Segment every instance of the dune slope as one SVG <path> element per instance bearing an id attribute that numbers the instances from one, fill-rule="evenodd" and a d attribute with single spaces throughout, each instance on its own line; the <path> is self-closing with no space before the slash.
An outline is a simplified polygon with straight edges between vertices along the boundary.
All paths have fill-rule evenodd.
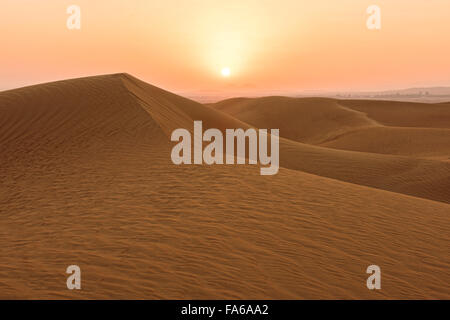
<path id="1" fill-rule="evenodd" d="M 192 119 L 203 119 L 208 127 L 249 126 L 222 113 L 144 83 L 128 75 L 118 74 L 44 84 L 0 93 L 0 258 L 0 298 L 168 298 L 172 299 L 197 298 L 295 299 L 310 298 L 450 298 L 450 286 L 448 244 L 450 240 L 449 204 L 367 187 L 284 168 L 275 177 L 260 176 L 257 166 L 175 166 L 170 161 L 171 144 L 167 136 L 174 127 L 191 125 Z M 288 165 L 295 166 L 305 157 L 326 158 L 328 149 L 283 139 L 282 148 Z M 374 292 L 366 288 L 366 267 L 372 264 L 380 265 L 382 272 L 382 290 Z M 66 266 L 78 264 L 82 270 L 82 291 L 66 290 Z M 341 154 L 352 156 L 360 153 L 329 149 L 332 153 L 323 164 L 331 165 L 331 160 Z M 390 156 L 377 155 L 380 176 Z M 337 162 L 335 169 L 344 164 Z"/>
<path id="2" fill-rule="evenodd" d="M 307 143 L 317 144 L 348 132 L 354 131 L 359 128 L 378 126 L 377 122 L 369 118 L 363 113 L 341 106 L 336 100 L 320 98 L 308 98 L 300 99 L 285 97 L 266 97 L 253 99 L 239 98 L 226 100 L 212 105 L 212 107 L 223 112 L 252 125 L 259 128 L 279 128 L 282 137 L 292 140 Z"/>
<path id="3" fill-rule="evenodd" d="M 340 104 L 357 111 L 365 113 L 370 118 L 386 126 L 411 127 L 436 128 L 445 128 L 450 129 L 450 105 L 447 103 L 424 103 L 410 102 L 388 101 L 366 100 L 339 100 Z"/>
<path id="4" fill-rule="evenodd" d="M 283 167 L 302 171 L 322 176 L 358 184 L 444 202 L 450 203 L 450 164 L 447 160 L 450 152 L 450 130 L 446 128 L 446 116 L 450 113 L 450 109 L 443 104 L 432 105 L 413 103 L 399 103 L 401 112 L 390 108 L 385 101 L 380 112 L 376 110 L 376 104 L 370 103 L 370 108 L 361 107 L 362 101 L 347 101 L 319 98 L 298 98 L 268 97 L 251 99 L 245 98 L 230 99 L 209 106 L 219 111 L 249 122 L 256 119 L 252 124 L 261 128 L 279 128 L 282 138 L 280 144 L 280 160 Z M 411 127 L 391 127 L 382 122 L 389 111 L 393 110 L 391 123 L 396 125 L 409 124 Z M 430 123 L 440 111 L 443 117 L 430 128 L 415 128 L 411 126 Z M 409 115 L 402 119 L 400 114 L 410 105 L 418 120 Z M 396 107 L 398 103 L 394 103 L 392 108 Z M 374 119 L 370 118 L 374 114 Z"/>
<path id="5" fill-rule="evenodd" d="M 374 153 L 409 156 L 414 157 L 426 158 L 446 161 L 450 160 L 450 129 L 432 128 L 387 127 L 383 126 L 358 130 L 345 134 L 328 141 L 321 143 L 320 146 L 339 149 Z"/>
<path id="6" fill-rule="evenodd" d="M 235 98 L 222 101 L 209 106 L 260 128 L 280 128 L 282 137 L 295 141 L 340 149 L 387 154 L 393 154 L 448 159 L 450 132 L 450 105 L 446 103 L 438 103 L 434 104 L 407 102 L 363 100 L 339 100 L 327 98 L 307 98 L 266 97 L 262 98 Z"/>

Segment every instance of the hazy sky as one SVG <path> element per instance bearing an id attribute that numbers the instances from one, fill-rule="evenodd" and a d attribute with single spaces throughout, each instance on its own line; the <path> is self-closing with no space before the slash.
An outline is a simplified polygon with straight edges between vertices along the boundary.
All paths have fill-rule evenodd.
<path id="1" fill-rule="evenodd" d="M 376 90 L 417 86 L 450 85 L 450 0 L 322 0 L 316 1 L 304 0 L 120 0 L 2 0 L 0 19 L 0 90 L 54 80 L 107 73 L 126 72 L 153 84 L 176 92 L 225 93 L 245 92 L 261 94 L 279 91 L 330 90 Z M 381 30 L 370 30 L 366 28 L 367 6 L 377 4 L 381 9 Z M 69 30 L 66 26 L 67 6 L 77 4 L 81 9 L 81 30 Z M 221 70 L 227 66 L 230 70 L 230 77 L 222 77 Z"/>

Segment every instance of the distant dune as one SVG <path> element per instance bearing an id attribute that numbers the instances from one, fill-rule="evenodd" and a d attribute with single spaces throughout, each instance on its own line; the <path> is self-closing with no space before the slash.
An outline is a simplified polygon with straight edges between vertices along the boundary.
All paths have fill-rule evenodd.
<path id="1" fill-rule="evenodd" d="M 86 298 L 253 299 L 384 298 L 417 299 L 450 298 L 450 257 L 447 250 L 450 239 L 450 165 L 449 156 L 450 104 L 423 105 L 419 104 L 274 97 L 254 99 L 231 99 L 211 105 L 202 105 L 145 83 L 126 73 L 61 81 L 0 92 L 0 298 Z M 178 127 L 192 129 L 193 120 L 202 120 L 206 128 L 280 128 L 280 172 L 274 176 L 261 176 L 255 166 L 195 165 L 175 166 L 170 159 L 170 133 Z M 380 265 L 382 272 L 382 291 L 369 291 L 366 286 L 366 267 L 372 264 Z M 66 266 L 78 264 L 82 270 L 82 291 L 69 291 L 66 287 Z"/>
<path id="2" fill-rule="evenodd" d="M 358 184 L 444 202 L 450 203 L 450 163 L 448 159 L 450 151 L 450 106 L 443 104 L 435 105 L 412 103 L 362 101 L 321 98 L 301 98 L 268 97 L 252 99 L 240 98 L 226 100 L 209 106 L 258 127 L 267 128 L 280 128 L 280 135 L 286 139 L 281 139 L 280 152 L 281 165 L 287 168 Z M 403 127 L 389 127 L 388 125 L 405 126 Z"/>
<path id="3" fill-rule="evenodd" d="M 298 98 L 276 97 L 265 97 L 263 98 L 235 98 L 222 101 L 209 106 L 247 122 L 260 127 L 277 125 L 282 129 L 283 136 L 292 140 L 309 143 L 319 143 L 340 136 L 345 133 L 361 129 L 385 126 L 394 127 L 425 128 L 433 128 L 450 129 L 450 103 L 439 103 L 435 104 L 389 101 L 357 100 L 339 100 L 327 98 Z"/>
<path id="4" fill-rule="evenodd" d="M 450 129 L 424 128 L 392 127 L 384 127 L 367 128 L 344 134 L 333 139 L 319 144 L 322 146 L 346 150 L 351 150 L 365 152 L 386 154 L 410 156 L 440 160 L 450 160 Z"/>
<path id="5" fill-rule="evenodd" d="M 277 97 L 266 97 L 262 98 L 251 99 L 239 98 L 227 100 L 211 105 L 214 108 L 255 126 L 263 128 L 280 128 L 280 135 L 291 140 L 308 143 L 318 143 L 350 131 L 360 128 L 376 126 L 377 122 L 369 118 L 363 113 L 349 109 L 339 104 L 337 100 L 322 98 L 299 98 Z"/>
<path id="6" fill-rule="evenodd" d="M 323 96 L 342 97 L 347 97 L 352 99 L 381 100 L 407 102 L 418 102 L 433 103 L 446 102 L 450 101 L 450 87 L 423 87 L 421 88 L 411 88 L 405 89 L 374 92 L 366 92 L 328 93 Z"/>

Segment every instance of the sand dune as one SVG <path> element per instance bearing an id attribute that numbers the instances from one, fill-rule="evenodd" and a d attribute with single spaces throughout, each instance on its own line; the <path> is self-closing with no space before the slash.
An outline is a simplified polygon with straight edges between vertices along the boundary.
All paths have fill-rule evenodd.
<path id="1" fill-rule="evenodd" d="M 322 146 L 339 149 L 375 153 L 399 155 L 426 158 L 446 161 L 450 160 L 450 129 L 426 128 L 390 127 L 374 127 L 354 131 L 324 142 L 320 144 Z"/>
<path id="2" fill-rule="evenodd" d="M 450 298 L 449 254 L 450 232 L 448 181 L 449 169 L 447 162 L 410 157 L 338 150 L 304 143 L 317 143 L 344 131 L 383 127 L 381 116 L 373 121 L 359 110 L 353 112 L 343 108 L 324 106 L 319 114 L 309 117 L 324 127 L 324 133 L 313 125 L 296 134 L 294 121 L 287 123 L 293 130 L 280 141 L 282 167 L 276 176 L 261 176 L 254 166 L 175 166 L 170 161 L 171 144 L 167 135 L 176 127 L 192 127 L 192 120 L 203 120 L 206 127 L 228 128 L 264 125 L 264 116 L 253 121 L 179 97 L 124 74 L 117 74 L 49 83 L 0 93 L 0 282 L 0 298 L 244 298 L 248 299 L 269 298 Z M 77 263 L 82 269 L 82 291 L 68 291 L 65 286 L 65 267 Z M 382 290 L 374 292 L 366 288 L 366 267 L 376 263 L 382 268 Z M 340 120 L 320 122 L 321 111 L 327 117 L 332 107 L 336 109 Z M 285 110 L 293 110 L 288 102 Z"/>
<path id="3" fill-rule="evenodd" d="M 441 160 L 448 160 L 450 132 L 445 126 L 450 126 L 445 120 L 450 109 L 443 104 L 432 105 L 413 103 L 400 103 L 401 111 L 395 111 L 396 101 L 391 110 L 384 103 L 379 113 L 371 100 L 369 108 L 360 107 L 361 101 L 345 101 L 323 98 L 297 98 L 269 97 L 252 99 L 241 98 L 226 100 L 209 106 L 215 109 L 246 121 L 257 119 L 253 124 L 258 127 L 267 128 L 280 128 L 280 135 L 285 138 L 280 141 L 280 160 L 283 167 L 353 183 L 449 203 L 450 199 L 450 162 Z M 393 110 L 391 124 L 425 125 L 435 118 L 438 112 L 443 113 L 437 124 L 428 125 L 432 128 L 388 127 L 378 121 L 383 121 L 389 111 Z M 408 113 L 407 105 L 412 105 L 412 111 L 419 119 L 409 116 L 400 120 L 402 112 Z M 369 118 L 368 114 L 373 114 L 375 119 Z M 435 129 L 440 126 L 445 129 Z M 355 113 L 352 108 L 357 109 Z"/>
<path id="4" fill-rule="evenodd" d="M 364 113 L 352 110 L 341 105 L 336 100 L 324 98 L 304 98 L 300 99 L 284 97 L 267 97 L 253 99 L 239 98 L 227 100 L 210 105 L 214 108 L 252 125 L 261 128 L 280 128 L 280 135 L 285 138 L 300 142 L 316 144 L 333 138 L 347 132 L 362 128 L 377 126 L 377 122 L 367 117 Z"/>
<path id="5" fill-rule="evenodd" d="M 266 97 L 262 98 L 235 98 L 222 101 L 209 106 L 257 127 L 275 127 L 280 128 L 283 137 L 296 141 L 313 144 L 318 144 L 327 142 L 356 131 L 373 131 L 380 132 L 377 128 L 386 126 L 399 128 L 404 127 L 417 129 L 422 128 L 433 128 L 450 129 L 450 103 L 438 103 L 434 104 L 390 101 L 358 100 L 339 100 L 328 98 L 299 98 L 277 97 Z M 440 132 L 448 138 L 448 131 L 425 131 L 425 135 L 432 134 L 430 140 L 436 138 Z M 414 134 L 418 132 L 412 130 L 399 132 L 400 136 L 409 133 Z M 380 130 L 384 133 L 388 130 Z"/>
<path id="6" fill-rule="evenodd" d="M 434 103 L 436 104 L 408 102 L 359 100 L 340 100 L 340 104 L 357 111 L 366 113 L 368 117 L 380 123 L 388 126 L 409 127 L 442 128 L 450 128 L 450 109 L 448 103 Z"/>

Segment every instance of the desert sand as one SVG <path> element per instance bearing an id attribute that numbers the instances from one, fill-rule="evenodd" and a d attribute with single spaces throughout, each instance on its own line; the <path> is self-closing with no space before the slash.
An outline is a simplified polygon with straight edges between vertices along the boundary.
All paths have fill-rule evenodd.
<path id="1" fill-rule="evenodd" d="M 0 298 L 116 299 L 419 299 L 450 298 L 450 104 L 429 104 L 400 102 L 273 97 L 253 99 L 239 98 L 203 105 L 155 87 L 126 74 L 115 74 L 55 82 L 0 92 Z M 175 166 L 170 159 L 171 148 L 170 133 L 177 128 L 191 129 L 194 120 L 201 120 L 206 128 L 280 128 L 280 172 L 272 177 L 261 176 L 255 166 L 197 165 Z M 82 291 L 66 289 L 66 266 L 78 264 L 82 271 Z M 370 291 L 366 286 L 366 267 L 373 264 L 379 265 L 382 272 L 382 289 Z"/>

